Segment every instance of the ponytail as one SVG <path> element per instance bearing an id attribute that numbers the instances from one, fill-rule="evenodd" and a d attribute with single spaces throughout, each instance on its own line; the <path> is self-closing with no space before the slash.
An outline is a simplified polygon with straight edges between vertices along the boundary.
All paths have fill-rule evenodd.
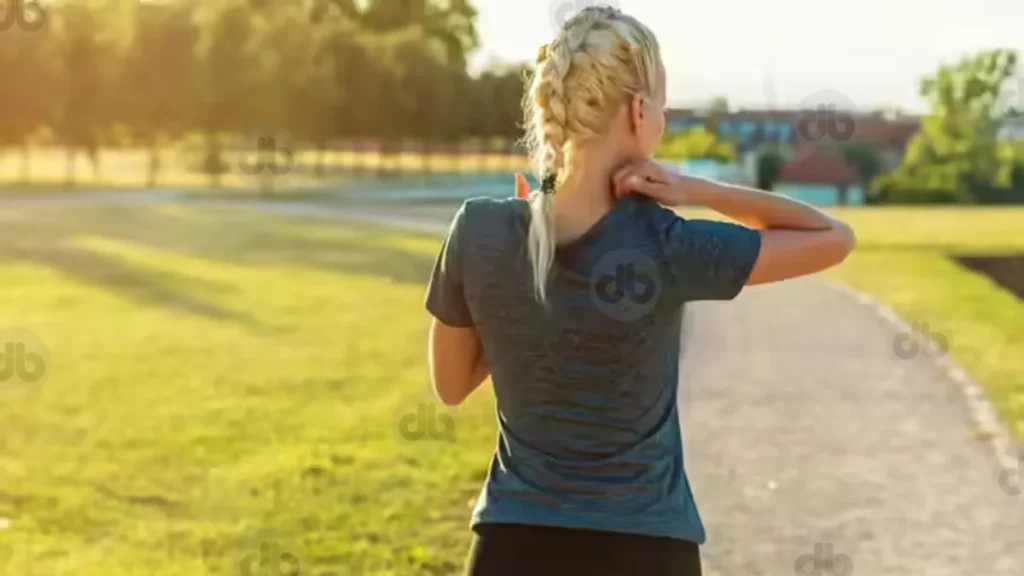
<path id="1" fill-rule="evenodd" d="M 531 219 L 529 230 L 528 246 L 534 281 L 535 294 L 539 302 L 546 302 L 547 279 L 553 264 L 556 245 L 554 207 L 554 187 L 557 179 L 555 175 L 548 175 L 543 180 L 541 191 L 532 195 L 529 200 Z"/>

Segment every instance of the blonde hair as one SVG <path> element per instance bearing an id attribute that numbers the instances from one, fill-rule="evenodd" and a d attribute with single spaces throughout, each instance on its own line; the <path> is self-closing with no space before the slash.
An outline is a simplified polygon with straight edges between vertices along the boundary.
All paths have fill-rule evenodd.
<path id="1" fill-rule="evenodd" d="M 551 43 L 541 48 L 536 69 L 524 99 L 525 139 L 538 179 L 547 182 L 552 189 L 535 192 L 529 199 L 531 215 L 528 244 L 536 296 L 542 302 L 546 300 L 547 279 L 554 260 L 555 248 L 553 188 L 564 182 L 566 168 L 571 165 L 573 152 L 582 144 L 605 133 L 618 108 L 640 92 L 654 93 L 659 81 L 660 49 L 653 33 L 636 19 L 610 7 L 588 7 L 567 21 Z"/>

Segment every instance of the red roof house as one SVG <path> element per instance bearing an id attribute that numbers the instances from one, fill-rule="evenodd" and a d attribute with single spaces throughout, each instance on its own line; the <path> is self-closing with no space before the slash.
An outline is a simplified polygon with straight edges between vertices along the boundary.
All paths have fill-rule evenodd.
<path id="1" fill-rule="evenodd" d="M 849 165 L 841 155 L 835 152 L 810 150 L 799 154 L 784 165 L 781 171 L 779 179 L 780 183 L 833 185 L 838 187 L 856 185 L 859 181 L 859 177 L 855 169 Z"/>

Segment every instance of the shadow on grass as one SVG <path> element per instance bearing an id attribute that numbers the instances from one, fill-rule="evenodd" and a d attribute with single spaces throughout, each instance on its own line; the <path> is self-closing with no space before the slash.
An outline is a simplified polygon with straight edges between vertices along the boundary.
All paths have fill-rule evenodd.
<path id="1" fill-rule="evenodd" d="M 198 292 L 212 290 L 223 291 L 227 287 L 175 273 L 147 270 L 133 266 L 125 262 L 66 244 L 69 238 L 56 235 L 47 235 L 42 231 L 27 235 L 18 231 L 13 231 L 8 228 L 7 233 L 18 233 L 20 237 L 12 241 L 0 242 L 0 261 L 25 262 L 43 264 L 79 281 L 107 289 L 131 300 L 160 306 L 209 319 L 235 322 L 251 328 L 260 328 L 260 323 L 250 316 L 225 309 L 195 297 Z"/>
<path id="2" fill-rule="evenodd" d="M 41 214 L 32 214 L 32 218 L 6 220 L 0 230 L 0 262 L 41 264 L 81 282 L 106 289 L 132 301 L 158 305 L 176 311 L 214 320 L 235 322 L 248 328 L 264 328 L 261 324 L 251 316 L 224 308 L 200 298 L 200 293 L 223 292 L 233 289 L 229 285 L 202 280 L 177 273 L 144 269 L 114 258 L 72 245 L 75 237 L 103 235 L 102 227 L 93 227 L 82 221 L 53 221 Z"/>
<path id="3" fill-rule="evenodd" d="M 384 245 L 379 236 L 391 233 L 384 228 L 339 221 L 323 221 L 307 218 L 245 212 L 193 209 L 177 212 L 121 207 L 105 208 L 104 224 L 92 233 L 187 256 L 249 266 L 300 267 L 343 274 L 372 276 L 403 284 L 425 285 L 433 268 L 435 255 L 423 254 Z"/>
<path id="4" fill-rule="evenodd" d="M 136 206 L 77 206 L 25 212 L 25 217 L 5 220 L 0 230 L 0 261 L 39 263 L 57 270 L 73 278 L 114 292 L 123 297 L 214 320 L 235 322 L 251 328 L 260 328 L 259 322 L 249 315 L 229 310 L 201 298 L 200 294 L 219 293 L 239 289 L 228 284 L 199 279 L 178 273 L 145 269 L 73 244 L 76 239 L 102 237 L 193 257 L 238 265 L 304 267 L 347 275 L 369 275 L 404 284 L 423 285 L 429 277 L 434 257 L 380 245 L 375 235 L 383 232 L 337 222 L 325 223 L 241 213 L 187 211 L 183 213 Z M 359 233 L 331 235 L 344 225 Z M 304 230 L 327 233 L 327 238 L 304 236 Z"/>
<path id="5" fill-rule="evenodd" d="M 186 248 L 191 255 L 217 258 L 236 263 L 275 266 L 299 266 L 347 275 L 373 276 L 401 284 L 424 285 L 427 281 L 434 263 L 433 259 L 403 250 L 372 245 L 366 242 L 341 239 L 324 240 L 285 235 L 278 235 L 268 242 L 261 242 L 240 253 L 226 253 L 211 254 L 210 250 L 192 251 L 193 247 Z"/>

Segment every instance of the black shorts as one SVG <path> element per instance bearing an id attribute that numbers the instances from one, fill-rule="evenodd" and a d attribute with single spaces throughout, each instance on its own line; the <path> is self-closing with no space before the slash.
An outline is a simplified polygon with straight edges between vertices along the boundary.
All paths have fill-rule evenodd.
<path id="1" fill-rule="evenodd" d="M 516 524 L 481 524 L 476 527 L 465 576 L 615 576 L 698 576 L 702 574 L 698 545 L 684 540 L 612 532 Z"/>

